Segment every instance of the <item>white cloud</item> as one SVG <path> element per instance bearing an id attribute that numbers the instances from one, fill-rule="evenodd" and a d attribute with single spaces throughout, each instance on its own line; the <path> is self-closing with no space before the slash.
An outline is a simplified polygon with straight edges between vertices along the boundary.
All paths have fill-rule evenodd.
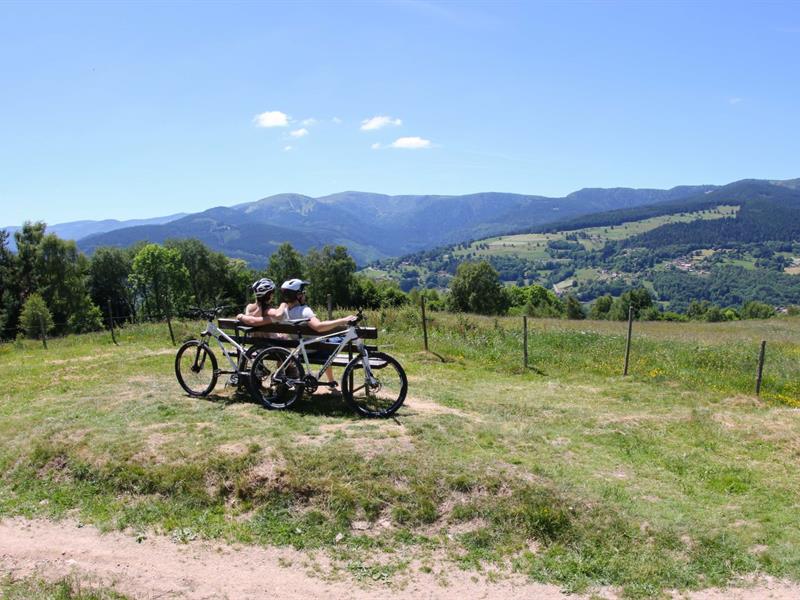
<path id="1" fill-rule="evenodd" d="M 381 148 L 381 144 L 376 142 L 371 145 L 371 149 L 376 150 L 380 149 Z"/>
<path id="2" fill-rule="evenodd" d="M 410 149 L 419 149 L 430 148 L 432 145 L 431 141 L 417 136 L 413 136 L 409 137 L 400 137 L 389 145 L 393 148 Z"/>
<path id="3" fill-rule="evenodd" d="M 398 118 L 394 118 L 389 116 L 375 116 L 371 118 L 363 120 L 360 128 L 362 131 L 375 130 L 388 126 L 398 126 L 402 125 L 402 120 Z"/>
<path id="4" fill-rule="evenodd" d="M 290 145 L 286 145 L 285 147 L 284 145 L 283 151 L 286 152 L 290 151 L 294 148 Z"/>
<path id="5" fill-rule="evenodd" d="M 301 129 L 294 130 L 290 132 L 290 136 L 297 138 L 303 137 L 309 134 L 309 133 L 308 129 L 304 128 L 299 128 Z"/>
<path id="6" fill-rule="evenodd" d="M 739 97 L 732 97 L 728 99 L 729 104 L 734 105 L 741 103 L 743 99 Z"/>
<path id="7" fill-rule="evenodd" d="M 305 127 L 309 127 L 314 125 L 317 124 L 317 119 L 313 118 L 307 118 L 303 120 L 302 119 L 301 124 Z"/>
<path id="8" fill-rule="evenodd" d="M 288 115 L 280 111 L 268 111 L 258 114 L 254 119 L 255 123 L 260 127 L 268 128 L 277 127 L 284 127 L 289 125 L 289 119 Z"/>
<path id="9" fill-rule="evenodd" d="M 333 116 L 332 121 L 334 124 L 340 124 L 342 123 L 342 119 L 338 117 L 334 117 Z"/>

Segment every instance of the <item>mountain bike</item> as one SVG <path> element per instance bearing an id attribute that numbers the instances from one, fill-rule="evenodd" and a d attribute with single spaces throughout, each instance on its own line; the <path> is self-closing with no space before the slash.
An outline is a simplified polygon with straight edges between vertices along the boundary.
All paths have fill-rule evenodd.
<path id="1" fill-rule="evenodd" d="M 335 383 L 321 382 L 321 377 L 348 344 L 355 346 L 356 354 L 345 366 L 341 382 L 342 397 L 361 415 L 368 417 L 388 417 L 397 411 L 405 400 L 408 384 L 406 375 L 401 365 L 393 356 L 380 352 L 369 352 L 363 341 L 359 337 L 356 325 L 363 317 L 360 310 L 357 318 L 351 322 L 345 332 L 340 331 L 308 338 L 302 337 L 301 328 L 309 319 L 289 321 L 296 326 L 297 346 L 291 350 L 276 346 L 261 350 L 253 360 L 248 381 L 253 399 L 262 402 L 270 409 L 285 409 L 301 398 L 305 392 L 312 394 L 320 387 L 336 387 Z M 316 373 L 312 372 L 308 348 L 341 336 L 340 340 Z"/>
<path id="2" fill-rule="evenodd" d="M 219 306 L 208 310 L 192 307 L 187 312 L 187 316 L 204 318 L 208 321 L 199 339 L 188 340 L 179 348 L 175 360 L 175 373 L 180 386 L 192 397 L 205 397 L 215 388 L 219 375 L 231 375 L 226 385 L 242 387 L 248 374 L 248 364 L 255 356 L 257 348 L 246 349 L 222 331 L 215 325 L 214 320 L 227 306 Z M 215 356 L 209 344 L 211 337 L 215 338 L 223 355 L 230 366 L 230 370 L 220 370 Z M 223 342 L 233 345 L 234 352 L 228 352 Z"/>

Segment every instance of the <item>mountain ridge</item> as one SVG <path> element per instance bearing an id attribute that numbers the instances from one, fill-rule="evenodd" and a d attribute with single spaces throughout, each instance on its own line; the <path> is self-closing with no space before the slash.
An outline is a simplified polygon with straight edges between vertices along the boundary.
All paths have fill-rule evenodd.
<path id="1" fill-rule="evenodd" d="M 132 228 L 94 235 L 79 240 L 79 247 L 89 253 L 101 245 L 127 245 L 144 239 L 156 241 L 174 237 L 197 236 L 215 250 L 246 259 L 253 266 L 263 265 L 267 258 L 248 246 L 264 236 L 275 242 L 275 235 L 281 234 L 302 251 L 325 244 L 340 244 L 348 246 L 359 264 L 487 235 L 504 233 L 521 223 L 531 226 L 547 223 L 566 216 L 575 216 L 609 208 L 636 206 L 666 198 L 680 197 L 715 186 L 677 186 L 668 190 L 623 188 L 584 188 L 564 197 L 551 197 L 500 192 L 484 192 L 462 195 L 392 195 L 355 191 L 345 191 L 316 198 L 296 193 L 277 194 L 227 207 L 219 206 L 175 220 L 159 229 L 142 229 Z M 275 245 L 256 244 L 262 251 Z M 230 231 L 226 236 L 218 235 L 220 230 Z"/>

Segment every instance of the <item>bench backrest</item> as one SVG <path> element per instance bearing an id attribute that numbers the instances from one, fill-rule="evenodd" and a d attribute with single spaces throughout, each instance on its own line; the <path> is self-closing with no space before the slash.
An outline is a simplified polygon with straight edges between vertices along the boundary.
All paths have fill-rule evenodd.
<path id="1" fill-rule="evenodd" d="M 238 329 L 246 333 L 247 336 L 258 337 L 273 333 L 295 334 L 299 333 L 304 336 L 312 337 L 322 335 L 312 329 L 307 325 L 303 325 L 299 326 L 291 324 L 281 323 L 275 323 L 256 327 L 252 327 L 244 325 L 235 319 L 224 319 L 222 318 L 218 320 L 218 325 L 220 329 Z M 377 339 L 377 328 L 371 327 L 357 327 L 356 330 L 359 338 L 366 339 Z M 325 335 L 346 331 L 346 326 L 342 328 L 325 332 Z"/>

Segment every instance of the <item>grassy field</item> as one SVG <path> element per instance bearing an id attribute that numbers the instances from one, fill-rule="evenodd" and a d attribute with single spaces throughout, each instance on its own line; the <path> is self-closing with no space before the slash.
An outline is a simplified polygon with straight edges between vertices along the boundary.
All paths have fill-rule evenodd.
<path id="1" fill-rule="evenodd" d="M 214 396 L 200 401 L 183 395 L 172 374 L 173 350 L 164 325 L 128 327 L 115 347 L 105 333 L 50 340 L 48 352 L 33 341 L 0 346 L 0 516 L 70 517 L 108 529 L 127 529 L 132 535 L 165 534 L 180 542 L 198 537 L 323 551 L 335 569 L 359 579 L 400 585 L 416 571 L 434 572 L 444 583 L 462 568 L 493 578 L 516 572 L 575 591 L 614 585 L 632 597 L 656 597 L 666 589 L 692 589 L 722 585 L 754 572 L 800 580 L 800 318 L 716 324 L 636 323 L 630 377 L 620 378 L 624 348 L 624 323 L 532 320 L 529 369 L 523 369 L 520 319 L 433 314 L 430 344 L 447 362 L 422 352 L 417 312 L 404 309 L 370 315 L 381 331 L 381 344 L 404 363 L 410 379 L 409 399 L 394 420 L 360 420 L 337 398 L 319 394 L 284 412 L 269 412 L 220 385 Z M 759 340 L 769 340 L 762 400 L 752 397 Z M 199 330 L 196 322 L 177 325 L 181 336 Z"/>

